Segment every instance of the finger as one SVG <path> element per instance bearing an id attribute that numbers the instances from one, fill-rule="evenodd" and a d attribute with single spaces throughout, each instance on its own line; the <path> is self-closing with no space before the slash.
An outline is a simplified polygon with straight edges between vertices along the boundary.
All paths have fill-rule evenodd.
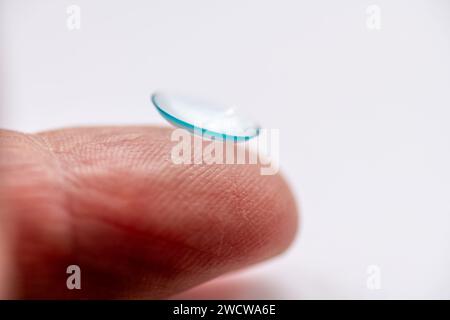
<path id="1" fill-rule="evenodd" d="M 9 298 L 11 289 L 10 281 L 11 277 L 11 270 L 9 262 L 10 262 L 11 258 L 9 250 L 8 242 L 7 241 L 8 239 L 6 231 L 6 224 L 3 220 L 3 214 L 0 209 L 0 300 Z"/>
<path id="2" fill-rule="evenodd" d="M 14 254 L 17 271 L 18 295 L 25 297 L 70 297 L 89 298 L 134 297 L 157 298 L 169 296 L 222 274 L 260 261 L 282 252 L 291 242 L 296 230 L 296 208 L 292 195 L 283 179 L 278 175 L 261 177 L 258 165 L 174 165 L 169 155 L 174 144 L 170 140 L 171 129 L 134 127 L 107 127 L 68 129 L 29 135 L 7 132 L 2 135 L 2 153 L 1 170 L 4 176 L 1 193 L 6 200 L 10 219 L 15 223 Z M 68 265 L 78 265 L 82 272 L 82 290 L 68 290 L 66 286 L 66 269 Z"/>

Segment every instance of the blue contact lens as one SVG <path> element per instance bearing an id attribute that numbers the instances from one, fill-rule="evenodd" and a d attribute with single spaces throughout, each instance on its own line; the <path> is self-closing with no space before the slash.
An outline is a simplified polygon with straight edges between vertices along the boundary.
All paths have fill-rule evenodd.
<path id="1" fill-rule="evenodd" d="M 235 108 L 224 105 L 216 104 L 185 96 L 158 93 L 154 93 L 151 98 L 152 102 L 162 116 L 168 121 L 174 125 L 188 130 L 194 133 L 200 133 L 202 136 L 213 137 L 225 140 L 234 140 L 239 141 L 251 139 L 259 134 L 260 128 L 257 124 L 246 117 L 239 114 Z"/>

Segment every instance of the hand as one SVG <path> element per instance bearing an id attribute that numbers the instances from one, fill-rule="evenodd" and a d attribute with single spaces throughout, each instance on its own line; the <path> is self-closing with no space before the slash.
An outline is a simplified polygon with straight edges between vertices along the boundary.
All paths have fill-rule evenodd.
<path id="1" fill-rule="evenodd" d="M 30 134 L 4 130 L 0 131 L 0 297 L 8 298 L 164 298 L 226 273 L 280 254 L 292 242 L 297 226 L 296 206 L 289 188 L 279 175 L 261 177 L 258 165 L 176 165 L 171 162 L 170 151 L 174 143 L 170 141 L 170 129 L 146 127 L 100 127 L 96 128 L 77 128 Z M 81 268 L 81 290 L 68 290 L 66 286 L 66 267 L 76 264 Z"/>

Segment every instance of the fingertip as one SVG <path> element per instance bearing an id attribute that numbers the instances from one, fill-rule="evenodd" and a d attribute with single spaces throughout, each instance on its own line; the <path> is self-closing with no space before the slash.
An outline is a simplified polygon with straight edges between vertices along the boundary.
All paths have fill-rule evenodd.
<path id="1" fill-rule="evenodd" d="M 83 267 L 85 278 L 90 279 L 83 293 L 92 297 L 108 297 L 110 289 L 118 296 L 125 292 L 148 297 L 164 297 L 188 288 L 227 272 L 251 265 L 279 254 L 289 246 L 296 234 L 298 222 L 297 208 L 293 194 L 281 174 L 261 175 L 261 164 L 175 164 L 171 158 L 172 147 L 177 143 L 171 140 L 172 129 L 145 127 L 106 127 L 101 128 L 79 128 L 41 133 L 58 162 L 54 168 L 64 176 L 64 208 L 60 211 L 68 213 L 72 233 L 68 236 L 75 245 L 69 260 L 76 256 L 75 262 Z M 105 283 L 113 283 L 109 288 Z M 139 279 L 151 279 L 144 282 Z"/>

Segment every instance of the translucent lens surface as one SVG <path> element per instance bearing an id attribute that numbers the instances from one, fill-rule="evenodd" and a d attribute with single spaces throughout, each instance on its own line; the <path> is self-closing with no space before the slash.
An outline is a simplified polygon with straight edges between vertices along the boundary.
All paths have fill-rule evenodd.
<path id="1" fill-rule="evenodd" d="M 160 93 L 154 93 L 151 98 L 153 103 L 161 115 L 171 123 L 177 126 L 188 130 L 194 133 L 199 133 L 205 136 L 210 136 L 223 139 L 246 140 L 253 138 L 259 134 L 260 128 L 256 123 L 241 115 L 232 107 L 212 103 L 189 97 L 183 96 Z"/>

